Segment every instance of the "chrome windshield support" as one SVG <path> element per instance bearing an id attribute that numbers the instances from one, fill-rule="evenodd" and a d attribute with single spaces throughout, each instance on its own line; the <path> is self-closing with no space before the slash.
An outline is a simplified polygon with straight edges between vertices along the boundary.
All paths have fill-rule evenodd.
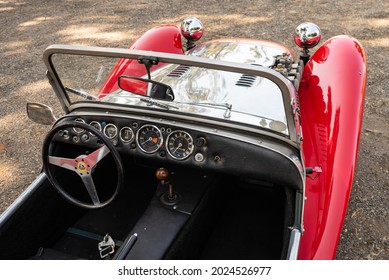
<path id="1" fill-rule="evenodd" d="M 301 236 L 301 232 L 299 229 L 293 228 L 295 229 L 292 229 L 290 237 L 289 245 L 287 257 L 288 260 L 297 260 Z"/>

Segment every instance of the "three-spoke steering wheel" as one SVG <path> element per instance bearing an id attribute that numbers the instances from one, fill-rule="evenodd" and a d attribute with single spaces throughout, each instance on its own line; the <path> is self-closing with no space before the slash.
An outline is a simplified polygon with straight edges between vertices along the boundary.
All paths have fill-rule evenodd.
<path id="1" fill-rule="evenodd" d="M 101 132 L 94 127 L 87 124 L 73 121 L 67 121 L 53 127 L 46 137 L 43 145 L 42 154 L 44 171 L 51 183 L 64 198 L 75 205 L 89 209 L 100 208 L 110 203 L 117 195 L 124 182 L 124 170 L 122 161 L 118 152 L 110 140 L 105 137 Z M 82 154 L 74 158 L 69 158 L 59 157 L 52 155 L 54 138 L 57 137 L 65 131 L 68 133 L 74 128 L 85 131 L 84 134 L 94 135 L 88 138 L 92 144 L 101 146 L 91 153 L 87 154 Z M 108 186 L 115 189 L 110 190 L 111 195 L 102 202 L 97 190 L 91 174 L 96 170 L 96 166 L 109 152 L 112 156 L 116 165 L 117 175 L 117 182 L 116 186 Z M 88 193 L 92 203 L 81 200 L 70 194 L 66 190 L 59 182 L 56 178 L 52 169 L 52 165 L 57 166 L 75 172 L 80 178 Z"/>

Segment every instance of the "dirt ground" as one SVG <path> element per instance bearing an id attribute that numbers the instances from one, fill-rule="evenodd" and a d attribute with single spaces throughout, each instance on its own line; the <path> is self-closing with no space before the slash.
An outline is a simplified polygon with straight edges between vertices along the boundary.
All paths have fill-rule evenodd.
<path id="1" fill-rule="evenodd" d="M 44 136 L 49 128 L 35 124 L 28 120 L 25 113 L 25 102 L 33 101 L 45 103 L 55 108 L 56 115 L 60 114 L 59 105 L 47 81 L 42 56 L 44 49 L 51 44 L 69 44 L 111 47 L 126 47 L 145 31 L 157 25 L 169 23 L 179 25 L 182 19 L 188 16 L 197 16 L 205 24 L 205 34 L 202 41 L 225 37 L 240 37 L 264 39 L 283 43 L 297 54 L 298 50 L 291 41 L 294 28 L 301 22 L 310 21 L 320 25 L 324 40 L 336 35 L 345 34 L 356 37 L 363 45 L 367 53 L 369 66 L 365 108 L 358 163 L 348 211 L 337 254 L 337 259 L 389 259 L 389 97 L 389 2 L 369 0 L 319 1 L 280 1 L 270 0 L 254 1 L 242 0 L 210 1 L 187 1 L 179 0 L 165 1 L 57 1 L 39 0 L 29 1 L 0 1 L 0 213 L 4 211 L 33 180 L 41 169 L 40 151 Z"/>

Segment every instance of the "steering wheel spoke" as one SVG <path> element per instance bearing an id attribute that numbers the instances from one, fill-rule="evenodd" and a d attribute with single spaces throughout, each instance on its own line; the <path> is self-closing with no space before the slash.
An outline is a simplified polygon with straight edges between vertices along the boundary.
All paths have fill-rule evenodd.
<path id="1" fill-rule="evenodd" d="M 50 164 L 58 166 L 72 171 L 76 171 L 77 167 L 77 161 L 74 159 L 65 158 L 52 156 L 49 156 L 48 159 Z"/>
<path id="2" fill-rule="evenodd" d="M 87 190 L 92 201 L 94 205 L 98 205 L 101 203 L 97 193 L 96 188 L 94 184 L 92 176 L 89 174 L 80 175 L 80 176 Z"/>
<path id="3" fill-rule="evenodd" d="M 100 161 L 110 152 L 107 146 L 105 145 L 104 145 L 92 153 L 88 155 L 84 158 L 84 161 L 88 163 L 88 164 L 92 168 Z"/>

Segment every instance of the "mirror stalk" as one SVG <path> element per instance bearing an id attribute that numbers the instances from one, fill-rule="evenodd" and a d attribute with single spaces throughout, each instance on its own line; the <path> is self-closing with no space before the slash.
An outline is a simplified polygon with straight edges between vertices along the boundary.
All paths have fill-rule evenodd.
<path id="1" fill-rule="evenodd" d="M 158 65 L 159 61 L 157 57 L 141 57 L 137 59 L 138 63 L 141 64 L 145 65 L 147 72 L 149 81 L 151 78 L 150 70 L 153 65 Z"/>

